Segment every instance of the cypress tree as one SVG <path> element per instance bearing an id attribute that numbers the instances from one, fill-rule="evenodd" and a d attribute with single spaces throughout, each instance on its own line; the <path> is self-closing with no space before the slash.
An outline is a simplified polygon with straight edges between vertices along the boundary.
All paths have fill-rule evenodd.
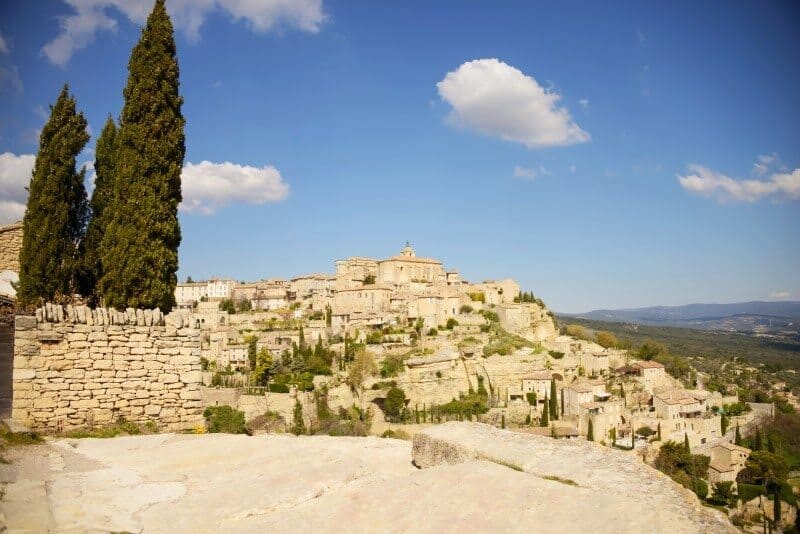
<path id="1" fill-rule="evenodd" d="M 81 294 L 93 301 L 97 300 L 97 284 L 102 276 L 101 253 L 101 247 L 102 239 L 106 229 L 108 216 L 106 212 L 106 207 L 113 206 L 115 153 L 117 128 L 113 118 L 109 115 L 95 146 L 95 185 L 90 204 L 92 217 L 87 228 L 82 248 L 83 261 Z"/>
<path id="2" fill-rule="evenodd" d="M 690 452 L 690 446 L 688 436 L 687 432 L 686 434 L 685 432 L 684 447 L 687 452 Z"/>
<path id="3" fill-rule="evenodd" d="M 118 308 L 131 307 L 157 307 L 166 312 L 174 306 L 174 291 L 177 281 L 178 249 L 181 239 L 177 210 L 182 199 L 180 176 L 185 153 L 184 119 L 181 113 L 183 100 L 179 93 L 179 72 L 172 24 L 166 10 L 164 0 L 157 0 L 130 58 L 128 82 L 123 94 L 125 101 L 117 134 L 117 151 L 115 161 L 115 200 L 102 243 L 102 260 L 103 272 L 99 288 L 107 305 Z"/>
<path id="4" fill-rule="evenodd" d="M 23 220 L 23 240 L 20 255 L 20 275 L 17 296 L 21 306 L 29 306 L 75 292 L 78 285 L 78 247 L 82 239 L 88 217 L 88 203 L 84 184 L 85 168 L 76 173 L 76 158 L 88 141 L 87 122 L 83 114 L 76 111 L 76 102 L 65 83 L 40 136 L 40 145 L 32 173 L 26 210 Z"/>
<path id="5" fill-rule="evenodd" d="M 594 439 L 593 422 L 591 418 L 589 418 L 588 423 L 587 436 L 587 440 L 590 441 L 594 441 Z"/>
<path id="6" fill-rule="evenodd" d="M 545 402 L 542 411 L 542 415 L 540 421 L 540 426 L 545 427 L 549 426 L 548 411 L 548 407 L 549 405 L 547 397 L 547 394 L 545 394 Z"/>
<path id="7" fill-rule="evenodd" d="M 755 450 L 759 451 L 764 449 L 761 432 L 760 429 L 757 429 L 754 440 L 753 450 Z"/>
<path id="8" fill-rule="evenodd" d="M 721 435 L 724 437 L 728 428 L 729 422 L 728 417 L 724 414 L 722 414 L 721 417 L 720 421 L 721 425 Z"/>
<path id="9" fill-rule="evenodd" d="M 551 382 L 551 388 L 549 400 L 549 415 L 552 420 L 558 420 L 558 414 L 557 403 L 558 401 L 555 381 L 554 378 Z"/>
<path id="10" fill-rule="evenodd" d="M 742 446 L 743 441 L 742 438 L 740 431 L 739 424 L 737 423 L 735 431 L 735 436 L 734 443 L 739 446 Z"/>

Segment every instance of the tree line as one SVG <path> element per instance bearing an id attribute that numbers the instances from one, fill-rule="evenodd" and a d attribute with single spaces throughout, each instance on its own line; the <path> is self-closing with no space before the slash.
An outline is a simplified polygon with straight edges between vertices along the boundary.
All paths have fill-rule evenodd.
<path id="1" fill-rule="evenodd" d="M 181 235 L 177 212 L 181 199 L 181 172 L 185 151 L 184 119 L 181 112 L 183 100 L 179 93 L 179 73 L 173 27 L 163 0 L 157 0 L 130 58 L 127 83 L 123 91 L 124 103 L 118 123 L 109 115 L 95 146 L 94 189 L 90 201 L 84 184 L 86 168 L 76 170 L 76 160 L 88 141 L 87 122 L 67 84 L 63 86 L 40 136 L 40 144 L 33 169 L 23 227 L 20 275 L 16 296 L 21 307 L 30 308 L 46 301 L 70 300 L 77 294 L 91 304 L 119 308 L 159 308 L 167 313 L 173 307 Z"/>

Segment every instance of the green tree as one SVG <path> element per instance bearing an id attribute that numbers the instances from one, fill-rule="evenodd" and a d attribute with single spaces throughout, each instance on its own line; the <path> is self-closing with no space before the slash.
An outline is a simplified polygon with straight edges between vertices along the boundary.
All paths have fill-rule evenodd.
<path id="1" fill-rule="evenodd" d="M 618 342 L 617 338 L 610 332 L 606 331 L 600 331 L 596 333 L 596 342 L 603 347 L 608 348 L 612 348 L 617 346 Z"/>
<path id="2" fill-rule="evenodd" d="M 179 71 L 172 25 L 163 0 L 157 0 L 137 44 L 132 51 L 128 67 L 128 82 L 123 94 L 124 102 L 117 138 L 113 203 L 102 243 L 102 274 L 100 289 L 107 305 L 117 308 L 131 307 L 158 308 L 167 313 L 173 307 L 178 265 L 178 247 L 182 239 L 176 210 L 181 201 L 181 173 L 185 152 L 184 119 L 181 112 L 183 100 L 179 93 Z"/>
<path id="3" fill-rule="evenodd" d="M 556 387 L 555 380 L 551 380 L 551 386 L 549 400 L 549 413 L 550 419 L 554 420 L 558 420 L 558 406 L 557 404 L 558 400 Z"/>
<path id="4" fill-rule="evenodd" d="M 297 400 L 296 400 L 293 412 L 293 424 L 291 430 L 292 433 L 296 435 L 301 435 L 306 433 L 306 429 L 303 416 L 303 409 L 301 403 Z"/>
<path id="5" fill-rule="evenodd" d="M 742 437 L 740 431 L 739 424 L 737 423 L 735 431 L 735 436 L 734 443 L 739 446 L 742 446 L 743 442 Z"/>
<path id="6" fill-rule="evenodd" d="M 736 497 L 733 491 L 733 481 L 727 481 L 725 482 L 718 482 L 713 485 L 713 494 L 709 501 L 713 504 L 729 507 L 734 506 Z"/>
<path id="7" fill-rule="evenodd" d="M 406 398 L 404 391 L 401 389 L 393 386 L 388 392 L 384 404 L 384 412 L 389 420 L 392 422 L 400 422 L 402 421 L 405 408 Z"/>
<path id="8" fill-rule="evenodd" d="M 685 432 L 684 439 L 684 447 L 689 454 L 691 452 L 690 447 L 688 436 L 687 432 L 686 434 Z"/>
<path id="9" fill-rule="evenodd" d="M 78 248 L 81 242 L 89 214 L 87 197 L 84 185 L 85 168 L 76 172 L 76 158 L 89 139 L 86 118 L 76 110 L 76 102 L 65 83 L 40 135 L 40 143 L 31 178 L 26 210 L 23 220 L 23 239 L 20 254 L 20 268 L 17 298 L 21 306 L 30 306 L 53 299 L 59 295 L 67 295 L 79 289 L 79 267 Z"/>
<path id="10" fill-rule="evenodd" d="M 753 443 L 753 450 L 758 451 L 760 451 L 764 449 L 763 440 L 762 435 L 760 429 L 757 429 L 756 432 Z"/>
<path id="11" fill-rule="evenodd" d="M 721 427 L 721 435 L 724 437 L 727 431 L 729 424 L 729 419 L 726 414 L 722 414 L 720 419 Z"/>
<path id="12" fill-rule="evenodd" d="M 80 293 L 96 304 L 98 300 L 97 285 L 102 276 L 102 240 L 106 230 L 109 215 L 106 211 L 106 207 L 114 205 L 114 171 L 116 151 L 116 142 L 117 128 L 113 118 L 109 115 L 106 122 L 96 143 L 94 168 L 95 172 L 94 189 L 90 203 L 92 217 L 88 224 L 83 245 L 82 271 Z"/>
<path id="13" fill-rule="evenodd" d="M 643 360 L 652 360 L 667 353 L 667 349 L 664 345 L 653 340 L 647 340 L 639 347 L 637 354 L 638 357 Z"/>
<path id="14" fill-rule="evenodd" d="M 540 421 L 540 425 L 543 427 L 549 426 L 548 410 L 549 410 L 548 406 L 549 406 L 547 395 L 545 395 L 544 404 L 542 409 L 542 413 Z"/>
<path id="15" fill-rule="evenodd" d="M 587 436 L 587 440 L 593 442 L 594 440 L 594 435 L 593 422 L 592 418 L 589 418 L 588 423 Z"/>

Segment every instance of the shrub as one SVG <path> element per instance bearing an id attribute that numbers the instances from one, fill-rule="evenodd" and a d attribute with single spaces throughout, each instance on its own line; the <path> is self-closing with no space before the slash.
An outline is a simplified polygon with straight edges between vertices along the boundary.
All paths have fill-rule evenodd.
<path id="1" fill-rule="evenodd" d="M 699 478 L 692 479 L 692 489 L 694 492 L 701 500 L 706 498 L 708 494 L 708 485 L 704 480 Z"/>
<path id="2" fill-rule="evenodd" d="M 553 350 L 549 350 L 548 353 L 553 359 L 562 359 L 566 353 Z"/>
<path id="3" fill-rule="evenodd" d="M 475 308 L 467 304 L 463 304 L 459 309 L 459 313 L 464 314 L 469 314 L 473 312 Z"/>
<path id="4" fill-rule="evenodd" d="M 209 433 L 251 434 L 245 425 L 244 412 L 234 409 L 228 405 L 220 405 L 206 408 L 203 414 L 206 422 L 206 427 Z"/>
<path id="5" fill-rule="evenodd" d="M 642 426 L 636 430 L 636 434 L 640 435 L 641 436 L 648 437 L 654 435 L 655 433 L 650 427 L 646 426 Z"/>
<path id="6" fill-rule="evenodd" d="M 383 337 L 382 333 L 378 331 L 370 332 L 366 337 L 366 344 L 381 344 L 383 341 Z"/>
<path id="7" fill-rule="evenodd" d="M 456 326 L 460 325 L 459 324 L 457 320 L 453 318 L 449 318 L 446 323 L 445 327 L 447 330 L 451 330 Z"/>
<path id="8" fill-rule="evenodd" d="M 231 299 L 225 299 L 219 302 L 219 309 L 227 312 L 232 315 L 236 313 L 236 309 L 234 301 Z"/>
<path id="9" fill-rule="evenodd" d="M 268 391 L 274 393 L 289 393 L 289 388 L 287 384 L 281 383 L 270 383 L 268 386 Z"/>
<path id="10" fill-rule="evenodd" d="M 527 392 L 526 395 L 527 400 L 529 404 L 529 405 L 534 406 L 536 403 L 537 397 L 535 392 Z"/>
<path id="11" fill-rule="evenodd" d="M 481 291 L 477 291 L 479 292 L 473 292 L 469 293 L 469 295 L 470 299 L 474 302 L 479 302 L 484 303 L 485 301 L 485 293 Z"/>
<path id="12" fill-rule="evenodd" d="M 383 360 L 380 367 L 380 374 L 382 378 L 388 378 L 397 376 L 402 372 L 404 363 L 404 357 L 401 355 L 388 355 Z"/>
<path id="13" fill-rule="evenodd" d="M 384 412 L 390 422 L 401 422 L 403 419 L 405 408 L 406 397 L 404 391 L 401 389 L 393 386 L 388 392 L 383 405 Z"/>
<path id="14" fill-rule="evenodd" d="M 432 336 L 437 336 L 438 334 L 438 329 L 434 328 L 431 328 L 427 333 L 427 335 Z"/>
<path id="15" fill-rule="evenodd" d="M 611 333 L 607 331 L 601 331 L 596 333 L 596 342 L 600 345 L 605 348 L 612 348 L 617 346 L 618 342 L 617 338 Z"/>

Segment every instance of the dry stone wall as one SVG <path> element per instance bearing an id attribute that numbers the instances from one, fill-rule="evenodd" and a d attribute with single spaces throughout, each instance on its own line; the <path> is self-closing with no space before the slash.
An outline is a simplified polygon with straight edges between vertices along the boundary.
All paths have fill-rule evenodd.
<path id="1" fill-rule="evenodd" d="M 19 258 L 20 252 L 22 245 L 22 236 L 23 234 L 21 221 L 13 224 L 4 226 L 0 226 L 0 271 L 13 271 L 18 273 L 20 269 Z"/>
<path id="2" fill-rule="evenodd" d="M 203 405 L 201 392 L 200 331 L 189 327 L 189 317 L 175 313 L 165 316 L 158 310 L 127 310 L 123 312 L 111 309 L 48 304 L 36 310 L 35 316 L 17 316 L 15 323 L 12 420 L 35 430 L 59 431 L 73 428 L 108 424 L 120 418 L 140 423 L 155 421 L 160 427 L 170 429 L 187 428 L 202 423 Z"/>

